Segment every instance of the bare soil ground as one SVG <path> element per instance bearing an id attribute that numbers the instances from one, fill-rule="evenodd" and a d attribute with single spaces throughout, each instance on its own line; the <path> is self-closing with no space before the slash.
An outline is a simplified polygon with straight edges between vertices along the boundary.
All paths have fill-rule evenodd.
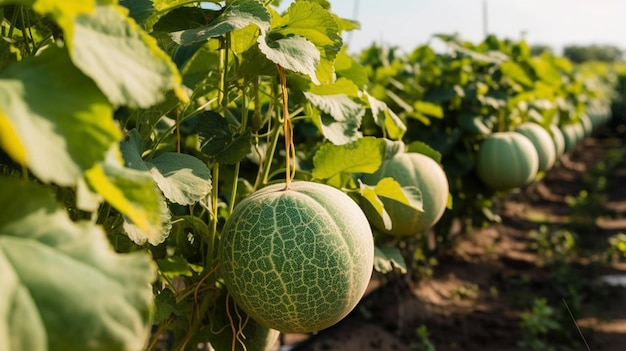
<path id="1" fill-rule="evenodd" d="M 597 257 L 607 251 L 607 237 L 626 230 L 626 162 L 619 163 L 607 173 L 605 197 L 601 199 L 599 208 L 572 205 L 571 200 L 590 184 L 589 180 L 604 162 L 624 146 L 624 137 L 608 129 L 586 139 L 540 182 L 502 200 L 499 205 L 502 222 L 460 236 L 438 261 L 431 277 L 409 282 L 400 275 L 381 277 L 376 275 L 372 282 L 372 290 L 349 316 L 337 325 L 312 336 L 300 335 L 283 335 L 283 350 L 315 351 L 322 350 L 427 350 L 417 346 L 420 341 L 415 331 L 421 326 L 427 327 L 429 340 L 436 351 L 471 350 L 492 351 L 524 350 L 519 344 L 525 335 L 520 325 L 522 312 L 529 310 L 537 299 L 546 298 L 550 307 L 560 316 L 558 329 L 551 332 L 542 340 L 554 350 L 586 350 L 585 340 L 591 350 L 612 351 L 626 351 L 626 287 L 612 287 L 598 281 L 600 277 L 610 274 L 626 274 L 626 264 Z M 546 253 L 538 253 L 537 239 L 530 234 L 542 225 L 553 231 L 565 228 L 576 235 L 576 254 L 565 263 L 551 264 L 546 262 Z M 573 318 L 562 312 L 571 307 Z M 580 223 L 572 223 L 572 218 L 584 218 Z"/>

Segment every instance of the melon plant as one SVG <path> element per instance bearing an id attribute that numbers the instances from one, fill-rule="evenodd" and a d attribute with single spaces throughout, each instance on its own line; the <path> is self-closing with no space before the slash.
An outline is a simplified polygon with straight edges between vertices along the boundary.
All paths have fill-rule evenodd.
<path id="1" fill-rule="evenodd" d="M 386 229 L 382 220 L 377 214 L 369 216 L 373 226 L 383 233 L 399 236 L 410 236 L 426 232 L 439 221 L 445 210 L 449 192 L 449 186 L 446 175 L 441 166 L 433 159 L 423 154 L 399 152 L 390 159 L 383 161 L 378 170 L 372 174 L 365 174 L 362 179 L 365 184 L 374 185 L 383 178 L 392 177 L 403 187 L 414 186 L 420 190 L 423 204 L 423 212 L 419 212 L 409 206 L 402 203 L 381 197 L 384 207 L 391 219 L 392 225 L 391 229 Z"/>
<path id="2" fill-rule="evenodd" d="M 530 182 L 535 176 L 538 170 L 539 160 L 537 152 L 531 141 L 527 137 L 515 132 L 496 132 L 487 137 L 481 145 L 477 153 L 476 166 L 476 172 L 480 179 L 489 187 L 495 190 L 508 190 L 520 187 Z"/>
<path id="3" fill-rule="evenodd" d="M 515 131 L 527 137 L 533 144 L 537 152 L 539 162 L 538 169 L 541 171 L 546 171 L 552 168 L 556 159 L 556 150 L 553 139 L 545 129 L 536 123 L 526 122 L 516 127 Z"/>
<path id="4" fill-rule="evenodd" d="M 323 184 L 302 181 L 292 183 L 287 190 L 285 184 L 270 185 L 248 196 L 238 204 L 224 226 L 218 248 L 218 254 L 223 280 L 234 300 L 247 314 L 263 326 L 287 333 L 303 333 L 317 331 L 335 324 L 352 310 L 363 295 L 371 276 L 374 254 L 373 236 L 366 217 L 359 207 L 349 196 L 334 188 Z"/>

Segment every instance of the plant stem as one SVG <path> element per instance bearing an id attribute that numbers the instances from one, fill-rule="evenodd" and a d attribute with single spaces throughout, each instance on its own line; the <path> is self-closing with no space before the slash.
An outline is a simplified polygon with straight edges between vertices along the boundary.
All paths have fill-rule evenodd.
<path id="1" fill-rule="evenodd" d="M 205 271 L 209 271 L 213 268 L 215 255 L 215 242 L 217 232 L 218 212 L 219 188 L 219 163 L 213 161 L 212 168 L 212 185 L 213 183 L 211 194 L 211 212 L 209 215 L 208 231 L 207 246 L 207 258 L 205 264 Z"/>
<path id="2" fill-rule="evenodd" d="M 295 148 L 292 149 L 293 143 L 293 139 L 292 132 L 293 130 L 288 109 L 288 94 L 286 84 L 286 76 L 284 70 L 281 66 L 276 65 L 279 74 L 281 90 L 283 112 L 282 110 L 283 117 L 283 121 L 285 145 L 285 171 L 286 175 L 285 184 L 285 190 L 290 189 L 291 181 L 294 175 L 292 174 L 291 167 L 292 159 L 295 160 Z"/>
<path id="3" fill-rule="evenodd" d="M 265 159 L 264 159 L 262 175 L 261 180 L 262 178 L 262 184 L 267 184 L 270 171 L 273 160 L 273 158 L 277 145 L 280 134 L 280 125 L 276 124 L 272 129 L 270 140 L 270 144 L 266 151 Z"/>

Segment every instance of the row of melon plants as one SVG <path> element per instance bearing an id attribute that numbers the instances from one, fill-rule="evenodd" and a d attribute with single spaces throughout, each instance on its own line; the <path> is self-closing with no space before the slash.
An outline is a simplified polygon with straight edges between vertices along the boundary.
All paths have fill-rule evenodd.
<path id="1" fill-rule="evenodd" d="M 218 350 L 265 350 L 274 344 L 279 332 L 314 332 L 336 323 L 354 308 L 364 293 L 372 271 L 405 270 L 400 249 L 426 238 L 425 234 L 478 207 L 486 214 L 494 191 L 481 184 L 475 171 L 476 154 L 487 137 L 533 120 L 545 126 L 578 122 L 589 103 L 604 99 L 600 91 L 577 79 L 576 72 L 565 60 L 550 56 L 530 58 L 524 43 L 511 43 L 491 37 L 477 46 L 441 35 L 453 49 L 442 55 L 425 46 L 404 57 L 373 48 L 357 58 L 348 54 L 341 35 L 359 25 L 333 13 L 327 0 L 296 0 L 281 14 L 270 1 L 248 0 L 213 1 L 201 4 L 184 0 L 67 2 L 0 0 L 0 148 L 0 196 L 10 209 L 0 214 L 0 284 L 6 289 L 0 300 L 0 350 L 153 350 L 165 339 L 173 350 L 191 350 L 208 341 Z M 597 103 L 598 124 L 605 117 L 602 103 Z"/>
<path id="2" fill-rule="evenodd" d="M 430 45 L 421 46 L 406 55 L 395 48 L 384 48 L 374 45 L 360 53 L 359 61 L 370 71 L 371 82 L 369 92 L 389 105 L 408 127 L 403 139 L 407 143 L 424 142 L 441 154 L 441 161 L 448 177 L 454 205 L 435 228 L 438 242 L 446 242 L 453 222 L 460 219 L 467 228 L 500 220 L 492 200 L 543 176 L 564 152 L 568 152 L 595 128 L 605 123 L 610 116 L 610 106 L 615 80 L 609 66 L 593 65 L 575 67 L 567 59 L 546 53 L 533 57 L 526 43 L 501 40 L 491 35 L 478 45 L 464 41 L 455 36 L 436 35 L 433 39 L 446 43 L 446 50 L 437 53 Z"/>

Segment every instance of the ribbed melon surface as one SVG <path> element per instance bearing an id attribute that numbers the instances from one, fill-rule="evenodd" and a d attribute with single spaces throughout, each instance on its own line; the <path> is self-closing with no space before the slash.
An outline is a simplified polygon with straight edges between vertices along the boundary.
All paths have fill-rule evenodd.
<path id="1" fill-rule="evenodd" d="M 545 171 L 551 169 L 556 161 L 556 151 L 554 142 L 548 131 L 536 123 L 528 122 L 520 125 L 515 128 L 515 131 L 527 137 L 534 145 L 539 158 L 539 163 L 538 170 Z"/>
<path id="2" fill-rule="evenodd" d="M 492 134 L 484 140 L 477 154 L 476 172 L 480 179 L 489 187 L 496 190 L 506 190 L 520 187 L 530 182 L 536 175 L 538 168 L 538 156 L 534 146 L 527 137 L 515 132 L 498 132 Z"/>
<path id="3" fill-rule="evenodd" d="M 255 320 L 264 326 L 288 333 L 303 333 L 321 330 L 335 324 L 352 310 L 364 293 L 372 272 L 374 250 L 372 233 L 365 215 L 352 199 L 337 189 L 321 184 L 309 182 L 293 182 L 289 190 L 284 190 L 285 184 L 271 185 L 250 195 L 239 204 L 228 219 L 222 231 L 218 252 L 224 282 L 238 305 Z"/>

